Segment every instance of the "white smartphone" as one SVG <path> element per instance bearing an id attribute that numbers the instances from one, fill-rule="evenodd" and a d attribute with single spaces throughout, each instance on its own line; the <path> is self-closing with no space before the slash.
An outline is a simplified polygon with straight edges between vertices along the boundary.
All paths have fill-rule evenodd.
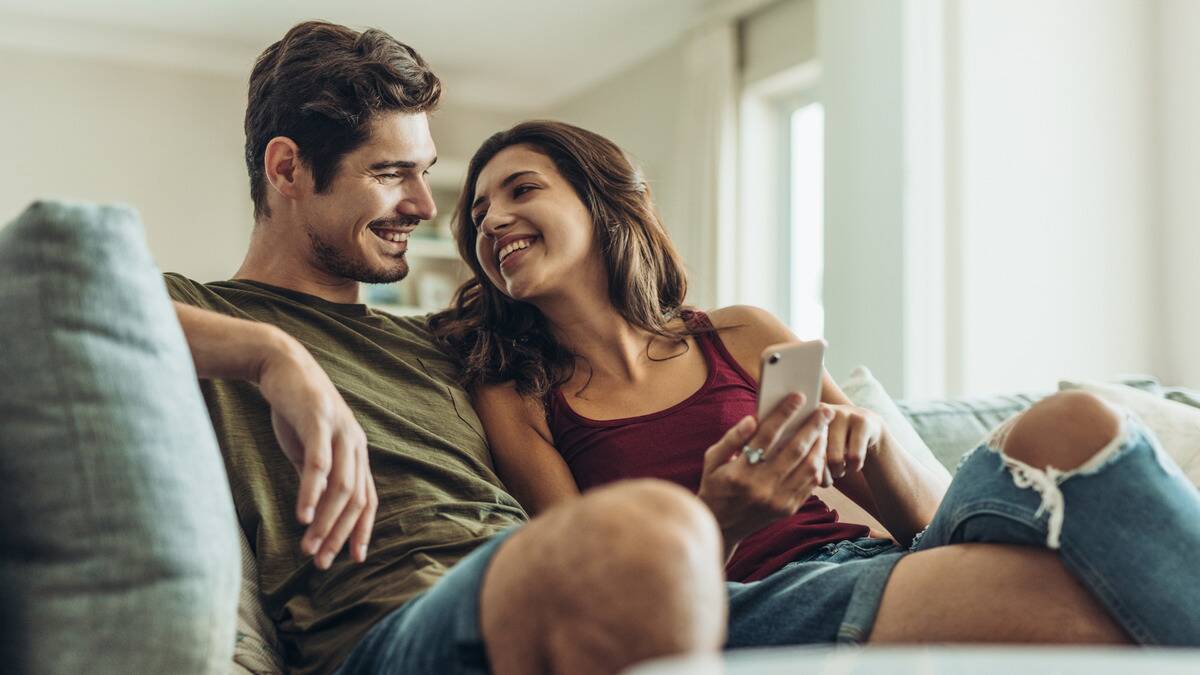
<path id="1" fill-rule="evenodd" d="M 823 372 L 823 357 L 827 345 L 824 341 L 818 340 L 783 343 L 770 346 L 762 354 L 758 399 L 758 420 L 763 420 L 790 392 L 801 392 L 805 400 L 800 412 L 784 430 L 782 437 L 787 438 L 804 424 L 820 403 Z"/>

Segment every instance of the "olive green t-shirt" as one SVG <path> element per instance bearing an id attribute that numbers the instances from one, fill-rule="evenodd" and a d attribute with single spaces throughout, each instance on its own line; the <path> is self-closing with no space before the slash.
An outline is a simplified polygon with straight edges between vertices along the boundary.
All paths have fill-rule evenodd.
<path id="1" fill-rule="evenodd" d="M 305 530 L 294 517 L 300 476 L 277 444 L 268 406 L 255 385 L 240 381 L 206 380 L 201 385 L 224 458 L 240 523 L 256 555 L 265 609 L 278 626 L 289 666 L 302 674 L 328 672 L 336 668 L 375 622 L 436 582 L 450 567 L 491 536 L 528 518 L 517 501 L 506 492 L 497 476 L 481 425 L 464 390 L 455 383 L 455 365 L 433 345 L 422 318 L 400 318 L 358 304 L 337 304 L 309 295 L 256 282 L 228 281 L 200 284 L 174 274 L 164 275 L 174 300 L 232 316 L 276 325 L 301 342 L 329 376 L 366 433 L 379 507 L 366 563 L 354 563 L 343 550 L 329 571 L 319 571 L 298 545 Z"/>

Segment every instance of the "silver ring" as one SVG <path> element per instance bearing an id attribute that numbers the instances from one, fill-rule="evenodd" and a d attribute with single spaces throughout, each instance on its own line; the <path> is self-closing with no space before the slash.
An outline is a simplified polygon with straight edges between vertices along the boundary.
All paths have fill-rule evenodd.
<path id="1" fill-rule="evenodd" d="M 764 458 L 765 450 L 761 448 L 753 448 L 747 445 L 742 448 L 743 455 L 746 457 L 747 462 L 752 465 L 760 463 Z"/>

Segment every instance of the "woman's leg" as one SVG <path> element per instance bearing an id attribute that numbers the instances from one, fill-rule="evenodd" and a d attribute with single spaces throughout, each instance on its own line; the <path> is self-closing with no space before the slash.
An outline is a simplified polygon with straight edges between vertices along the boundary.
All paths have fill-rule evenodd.
<path id="1" fill-rule="evenodd" d="M 1030 409 L 987 447 L 982 447 L 966 457 L 933 523 L 891 575 L 870 639 L 881 641 L 970 641 L 1113 642 L 1131 639 L 1145 644 L 1200 645 L 1200 569 L 1192 557 L 1200 548 L 1200 496 L 1145 429 L 1087 393 L 1074 392 L 1054 395 Z M 1023 546 L 978 546 L 985 543 Z"/>

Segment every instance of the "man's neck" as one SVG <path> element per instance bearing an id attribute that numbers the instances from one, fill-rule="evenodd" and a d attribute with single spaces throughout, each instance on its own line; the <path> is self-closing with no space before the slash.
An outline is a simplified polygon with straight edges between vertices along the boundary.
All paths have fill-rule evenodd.
<path id="1" fill-rule="evenodd" d="M 315 267 L 304 250 L 294 242 L 281 242 L 278 237 L 270 237 L 260 224 L 254 230 L 246 257 L 233 279 L 254 281 L 315 296 L 334 303 L 357 303 L 359 299 L 359 285 L 357 281 L 330 274 Z"/>

